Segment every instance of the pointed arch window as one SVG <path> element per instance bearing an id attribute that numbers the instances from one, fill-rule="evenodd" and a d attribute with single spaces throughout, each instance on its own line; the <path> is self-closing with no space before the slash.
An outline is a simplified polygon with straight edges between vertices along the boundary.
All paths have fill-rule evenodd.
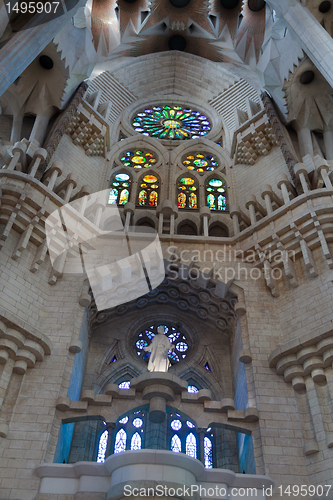
<path id="1" fill-rule="evenodd" d="M 130 175 L 124 172 L 121 172 L 114 175 L 111 182 L 111 188 L 108 203 L 110 204 L 125 205 L 129 200 L 131 185 L 131 180 Z"/>
<path id="2" fill-rule="evenodd" d="M 213 446 L 212 441 L 209 437 L 205 436 L 204 439 L 204 462 L 205 468 L 213 468 Z"/>
<path id="3" fill-rule="evenodd" d="M 179 436 L 175 434 L 175 435 L 172 436 L 171 441 L 171 451 L 178 453 L 181 453 L 182 449 L 181 444 L 181 440 Z"/>
<path id="4" fill-rule="evenodd" d="M 132 437 L 131 441 L 131 445 L 130 449 L 133 450 L 140 450 L 142 445 L 142 442 L 140 434 L 137 431 Z"/>
<path id="5" fill-rule="evenodd" d="M 197 442 L 196 438 L 193 433 L 189 433 L 186 439 L 186 454 L 191 457 L 193 458 L 197 458 Z"/>
<path id="6" fill-rule="evenodd" d="M 118 453 L 125 451 L 126 451 L 127 435 L 125 430 L 123 429 L 121 429 L 117 432 L 115 440 L 114 452 L 115 454 Z"/>
<path id="7" fill-rule="evenodd" d="M 145 175 L 139 184 L 138 206 L 153 207 L 157 207 L 159 200 L 160 186 L 159 179 L 154 175 Z"/>
<path id="8" fill-rule="evenodd" d="M 181 177 L 177 184 L 177 196 L 178 208 L 183 209 L 198 209 L 198 184 L 194 178 L 190 177 Z"/>
<path id="9" fill-rule="evenodd" d="M 226 187 L 224 182 L 220 179 L 215 177 L 209 179 L 206 184 L 206 201 L 207 205 L 211 210 L 218 211 L 226 211 L 227 209 Z"/>
<path id="10" fill-rule="evenodd" d="M 106 451 L 107 447 L 108 439 L 108 432 L 106 429 L 102 434 L 99 441 L 97 457 L 97 462 L 100 463 L 104 462 L 105 460 Z"/>

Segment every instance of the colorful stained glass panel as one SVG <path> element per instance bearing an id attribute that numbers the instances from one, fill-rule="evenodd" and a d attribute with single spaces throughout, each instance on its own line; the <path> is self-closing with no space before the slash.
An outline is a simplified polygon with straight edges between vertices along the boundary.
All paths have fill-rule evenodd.
<path id="1" fill-rule="evenodd" d="M 149 152 L 145 150 L 134 150 L 132 151 L 127 151 L 121 155 L 120 160 L 124 166 L 128 167 L 132 167 L 136 169 L 147 168 L 151 167 L 157 162 L 157 158 L 155 153 Z"/>
<path id="2" fill-rule="evenodd" d="M 149 136 L 167 140 L 172 140 L 195 139 L 207 135 L 211 129 L 211 124 L 207 117 L 201 114 L 200 112 L 179 106 L 167 105 L 160 105 L 138 112 L 133 119 L 132 124 L 136 132 Z"/>

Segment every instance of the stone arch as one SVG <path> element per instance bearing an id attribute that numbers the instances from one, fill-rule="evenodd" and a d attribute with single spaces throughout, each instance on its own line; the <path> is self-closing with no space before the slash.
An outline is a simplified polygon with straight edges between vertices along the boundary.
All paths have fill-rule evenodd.
<path id="1" fill-rule="evenodd" d="M 223 237 L 221 238 L 229 237 L 229 229 L 226 225 L 219 221 L 218 221 L 211 223 L 209 227 L 209 236 L 218 237 Z"/>
<path id="2" fill-rule="evenodd" d="M 214 172 L 223 172 L 232 165 L 232 161 L 227 149 L 221 147 L 214 142 L 208 139 L 203 138 L 187 141 L 174 149 L 171 154 L 171 162 L 176 165 L 184 171 L 181 162 L 182 157 L 187 153 L 189 153 L 194 150 L 199 152 L 200 151 L 206 151 L 211 152 L 217 157 L 221 164 Z"/>
<path id="3" fill-rule="evenodd" d="M 189 235 L 199 235 L 200 233 L 200 221 L 199 217 L 195 214 L 181 213 L 175 223 L 175 230 L 176 234 Z M 193 229 L 193 232 L 181 232 L 180 233 L 181 229 L 186 225 Z"/>
<path id="4" fill-rule="evenodd" d="M 153 218 L 149 217 L 145 216 L 145 217 L 138 218 L 138 219 L 135 225 L 139 227 L 149 227 L 154 229 L 156 228 L 155 223 L 152 219 Z"/>

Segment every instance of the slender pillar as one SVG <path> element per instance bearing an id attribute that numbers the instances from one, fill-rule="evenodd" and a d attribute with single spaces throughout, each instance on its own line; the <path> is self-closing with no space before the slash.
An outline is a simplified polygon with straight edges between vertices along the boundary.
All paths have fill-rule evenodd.
<path id="1" fill-rule="evenodd" d="M 14 114 L 13 117 L 13 121 L 12 125 L 10 141 L 13 142 L 20 141 L 21 139 L 23 120 L 24 115 L 22 111 L 20 109 L 20 111 Z"/>
<path id="2" fill-rule="evenodd" d="M 200 209 L 200 217 L 202 221 L 203 227 L 203 235 L 206 237 L 210 236 L 209 235 L 209 221 L 211 218 L 211 212 L 209 207 L 205 206 Z"/>
<path id="3" fill-rule="evenodd" d="M 302 158 L 308 154 L 312 157 L 314 156 L 314 153 L 312 137 L 310 129 L 305 127 L 301 127 L 303 128 L 297 128 L 298 139 L 301 159 Z"/>
<path id="4" fill-rule="evenodd" d="M 45 149 L 41 148 L 37 148 L 34 154 L 33 159 L 29 173 L 30 177 L 35 177 L 36 174 L 41 161 L 46 159 L 47 155 L 47 151 Z"/>
<path id="5" fill-rule="evenodd" d="M 282 192 L 283 199 L 285 204 L 289 203 L 290 199 L 290 197 L 288 189 L 289 181 L 287 177 L 288 176 L 283 175 L 283 176 L 280 180 L 277 185 L 278 187 Z"/>
<path id="6" fill-rule="evenodd" d="M 57 177 L 61 175 L 62 173 L 62 168 L 60 167 L 63 167 L 62 163 L 58 162 L 54 162 L 51 168 L 52 172 L 52 173 L 49 179 L 47 186 L 50 190 L 53 190 Z"/>
<path id="7" fill-rule="evenodd" d="M 158 233 L 161 234 L 163 233 L 163 214 L 161 211 L 159 215 L 158 228 Z"/>
<path id="8" fill-rule="evenodd" d="M 304 193 L 310 192 L 309 191 L 309 186 L 306 178 L 307 176 L 307 171 L 306 167 L 303 163 L 299 163 L 294 166 L 294 170 L 296 177 L 300 180 L 302 187 Z"/>
<path id="9" fill-rule="evenodd" d="M 15 170 L 16 166 L 20 159 L 23 159 L 25 153 L 27 149 L 27 145 L 23 142 L 22 141 L 15 144 L 12 151 L 13 155 L 13 156 L 7 168 L 7 170 Z"/>
<path id="10" fill-rule="evenodd" d="M 40 144 L 42 144 L 43 140 L 44 140 L 49 120 L 51 117 L 53 113 L 53 107 L 46 112 L 42 115 L 37 115 L 35 120 L 34 125 L 29 138 L 29 142 L 31 142 L 35 140 Z"/>
<path id="11" fill-rule="evenodd" d="M 326 158 L 328 160 L 333 160 L 333 126 L 324 126 L 324 132 L 323 130 Z"/>

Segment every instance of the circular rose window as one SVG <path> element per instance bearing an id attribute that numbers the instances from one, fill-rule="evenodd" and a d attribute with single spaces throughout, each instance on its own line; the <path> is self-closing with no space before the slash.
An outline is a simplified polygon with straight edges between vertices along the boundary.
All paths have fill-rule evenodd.
<path id="1" fill-rule="evenodd" d="M 166 140 L 177 140 L 194 139 L 202 137 L 208 134 L 211 129 L 211 124 L 208 118 L 199 111 L 179 106 L 163 105 L 145 109 L 137 113 L 133 119 L 132 124 L 136 132 L 140 133 L 144 135 Z"/>
<path id="2" fill-rule="evenodd" d="M 148 362 L 150 355 L 150 353 L 144 350 L 151 342 L 157 333 L 157 329 L 162 326 L 164 330 L 164 335 L 169 338 L 170 344 L 174 344 L 174 350 L 170 349 L 168 356 L 172 365 L 186 358 L 190 348 L 188 341 L 185 335 L 179 331 L 178 327 L 162 324 L 155 324 L 157 325 L 152 325 L 140 331 L 135 339 L 135 348 L 138 356 L 142 359 Z"/>

